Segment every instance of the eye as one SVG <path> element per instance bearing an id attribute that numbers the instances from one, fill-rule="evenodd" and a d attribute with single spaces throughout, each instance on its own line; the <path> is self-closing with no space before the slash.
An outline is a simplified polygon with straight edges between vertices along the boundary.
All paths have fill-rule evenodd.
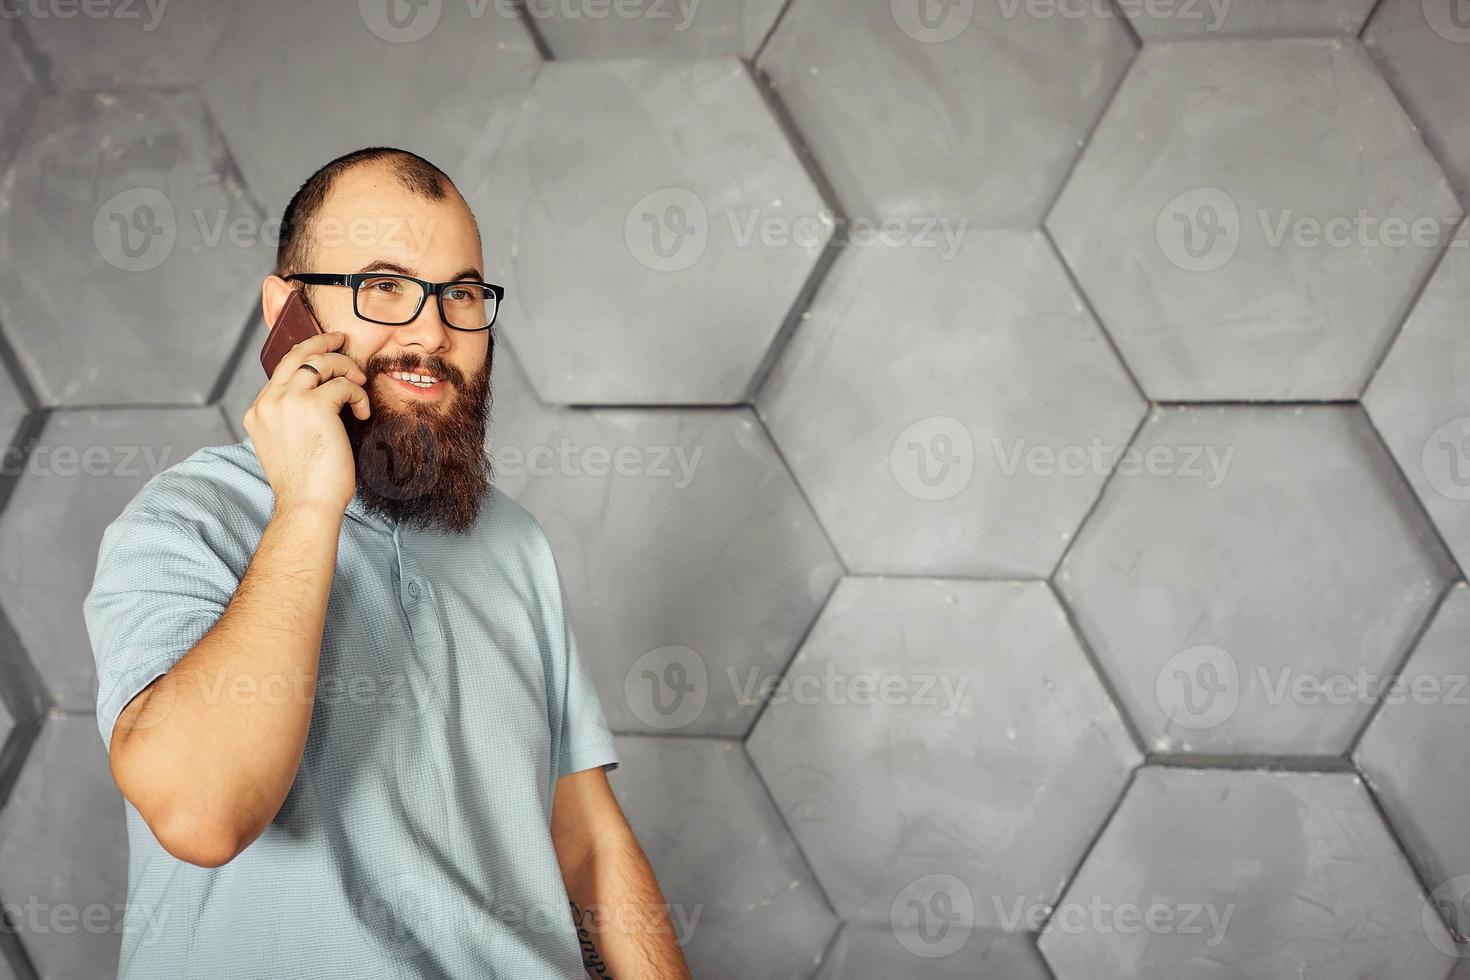
<path id="1" fill-rule="evenodd" d="M 392 277 L 380 277 L 364 281 L 361 288 L 390 295 L 398 295 L 405 291 L 404 283 L 400 280 Z"/>

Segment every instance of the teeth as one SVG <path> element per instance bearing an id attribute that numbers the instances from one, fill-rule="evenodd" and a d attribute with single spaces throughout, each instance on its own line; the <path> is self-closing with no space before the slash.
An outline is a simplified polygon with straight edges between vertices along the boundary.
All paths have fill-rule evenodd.
<path id="1" fill-rule="evenodd" d="M 390 376 L 394 378 L 412 383 L 420 387 L 429 387 L 436 383 L 439 379 L 429 376 L 403 372 L 391 372 Z"/>

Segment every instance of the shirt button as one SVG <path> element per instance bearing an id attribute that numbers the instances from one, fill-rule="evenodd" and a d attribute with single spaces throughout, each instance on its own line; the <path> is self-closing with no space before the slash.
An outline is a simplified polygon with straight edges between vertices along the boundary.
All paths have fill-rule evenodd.
<path id="1" fill-rule="evenodd" d="M 408 591 L 411 597 L 417 598 L 420 594 L 420 587 L 417 581 L 411 581 L 408 585 Z"/>

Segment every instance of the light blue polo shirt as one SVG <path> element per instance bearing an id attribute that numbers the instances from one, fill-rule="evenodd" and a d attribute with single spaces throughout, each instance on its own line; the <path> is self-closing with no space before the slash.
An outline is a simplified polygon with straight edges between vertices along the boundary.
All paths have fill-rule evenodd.
<path id="1" fill-rule="evenodd" d="M 121 980 L 480 978 L 583 978 L 580 950 L 549 829 L 554 782 L 562 774 L 617 763 L 614 745 L 566 615 L 562 585 L 545 535 L 534 517 L 500 491 L 491 491 L 471 532 L 457 535 L 410 528 L 366 512 L 354 497 L 342 525 L 320 656 L 316 698 L 302 764 L 284 805 L 264 833 L 233 861 L 212 870 L 180 862 L 162 849 L 132 804 L 126 804 L 130 856 L 128 898 L 118 975 Z M 249 440 L 201 450 L 150 480 L 105 532 L 84 614 L 98 670 L 97 721 L 105 744 L 125 703 L 183 656 L 222 615 L 251 559 L 273 509 L 273 495 Z M 219 691 L 217 697 L 272 697 L 271 689 Z"/>

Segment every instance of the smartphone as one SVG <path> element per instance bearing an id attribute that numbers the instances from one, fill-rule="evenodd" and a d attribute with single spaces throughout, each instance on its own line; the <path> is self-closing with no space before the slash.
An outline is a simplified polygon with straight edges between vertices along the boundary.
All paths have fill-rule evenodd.
<path id="1" fill-rule="evenodd" d="M 299 289 L 293 289 L 275 323 L 271 328 L 261 351 L 260 359 L 267 377 L 271 377 L 284 354 L 297 344 L 313 336 L 324 332 L 318 322 L 305 303 L 304 292 Z"/>

